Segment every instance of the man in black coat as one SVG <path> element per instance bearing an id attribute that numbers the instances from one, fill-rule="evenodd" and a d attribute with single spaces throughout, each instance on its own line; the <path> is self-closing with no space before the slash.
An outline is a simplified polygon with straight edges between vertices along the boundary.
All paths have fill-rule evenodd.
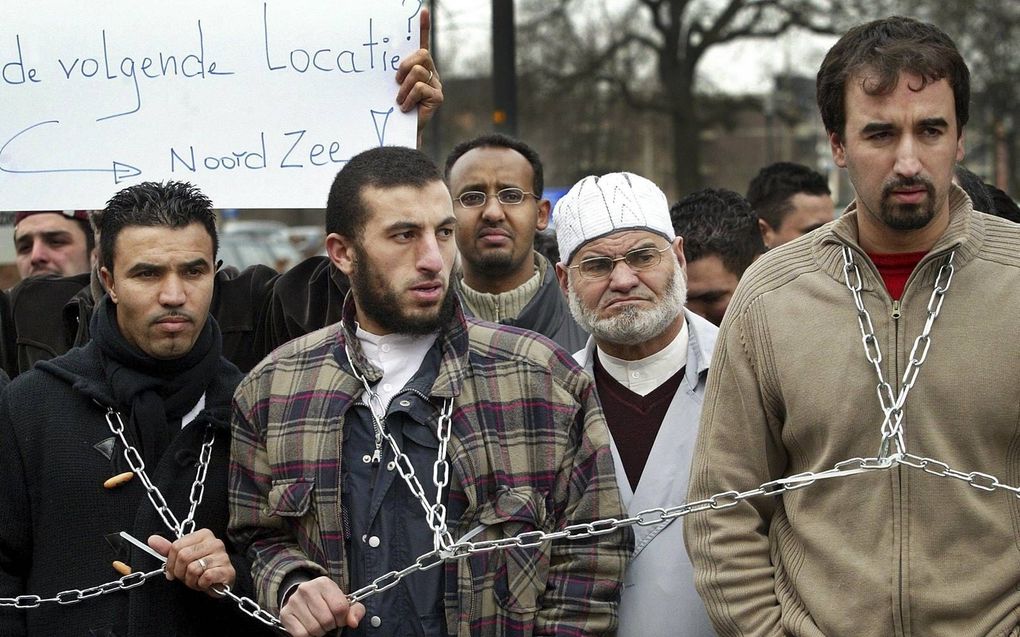
<path id="1" fill-rule="evenodd" d="M 109 591 L 73 604 L 43 603 L 37 608 L 0 608 L 0 635 L 110 637 L 226 635 L 255 635 L 266 629 L 213 590 L 224 585 L 244 594 L 250 589 L 249 567 L 225 542 L 230 399 L 242 373 L 222 356 L 223 337 L 211 314 L 217 236 L 211 202 L 190 184 L 145 182 L 118 192 L 96 220 L 101 239 L 101 276 L 107 291 L 90 318 L 91 342 L 23 373 L 0 394 L 0 576 L 0 599 L 36 595 L 61 601 L 75 601 L 86 590 L 110 582 Z M 165 577 L 159 560 L 121 538 L 123 530 L 168 558 Z M 32 606 L 33 597 L 21 597 L 19 606 Z M 140 584 L 124 591 L 122 584 Z"/>

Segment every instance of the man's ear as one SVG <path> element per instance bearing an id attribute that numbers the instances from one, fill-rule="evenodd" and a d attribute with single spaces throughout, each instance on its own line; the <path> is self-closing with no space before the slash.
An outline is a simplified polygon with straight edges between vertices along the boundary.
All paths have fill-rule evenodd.
<path id="1" fill-rule="evenodd" d="M 759 229 L 762 236 L 763 242 L 767 248 L 773 247 L 772 242 L 774 239 L 775 231 L 768 222 L 759 217 L 758 222 Z"/>
<path id="2" fill-rule="evenodd" d="M 116 304 L 118 301 L 113 274 L 105 267 L 100 267 L 99 272 L 100 278 L 104 288 L 105 288 L 112 301 Z"/>
<path id="3" fill-rule="evenodd" d="M 536 225 L 536 229 L 539 231 L 544 231 L 548 226 L 550 217 L 551 207 L 549 200 L 543 199 L 538 202 L 538 211 Z"/>
<path id="4" fill-rule="evenodd" d="M 330 233 L 326 238 L 325 244 L 327 254 L 333 265 L 346 275 L 350 276 L 355 262 L 354 251 L 355 253 L 354 243 L 352 240 L 338 233 Z"/>
<path id="5" fill-rule="evenodd" d="M 683 247 L 683 239 L 681 236 L 677 236 L 672 243 L 673 252 L 676 257 L 681 268 L 686 273 L 686 259 Z"/>
<path id="6" fill-rule="evenodd" d="M 566 296 L 568 293 L 568 278 L 569 272 L 566 266 L 562 263 L 556 263 L 555 266 L 556 275 L 562 291 Z"/>
<path id="7" fill-rule="evenodd" d="M 829 138 L 830 148 L 833 156 L 834 162 L 839 168 L 846 168 L 845 147 L 838 133 L 833 132 L 829 134 Z"/>

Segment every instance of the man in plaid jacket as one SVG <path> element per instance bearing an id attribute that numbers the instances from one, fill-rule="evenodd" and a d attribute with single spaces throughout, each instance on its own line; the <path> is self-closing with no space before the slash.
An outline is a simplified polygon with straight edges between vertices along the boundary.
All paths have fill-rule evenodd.
<path id="1" fill-rule="evenodd" d="M 621 582 L 633 539 L 628 529 L 586 539 L 549 541 L 533 546 L 474 552 L 433 569 L 413 572 L 388 589 L 351 605 L 346 595 L 414 563 L 422 555 L 461 539 L 478 542 L 623 516 L 604 421 L 591 380 L 560 347 L 534 333 L 463 317 L 454 289 L 455 223 L 450 195 L 434 165 L 417 150 L 393 147 L 372 149 L 353 158 L 336 177 L 327 204 L 327 251 L 334 264 L 352 280 L 341 321 L 279 348 L 249 374 L 235 395 L 231 481 L 231 536 L 250 558 L 259 602 L 277 614 L 293 636 L 322 635 L 340 626 L 346 635 L 600 635 L 614 632 Z"/>

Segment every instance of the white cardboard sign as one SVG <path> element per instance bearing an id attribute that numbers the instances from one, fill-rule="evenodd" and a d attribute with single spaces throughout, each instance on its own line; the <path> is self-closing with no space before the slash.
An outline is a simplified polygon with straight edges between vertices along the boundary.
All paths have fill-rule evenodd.
<path id="1" fill-rule="evenodd" d="M 416 144 L 416 115 L 401 113 L 396 104 L 396 69 L 402 59 L 418 48 L 420 0 L 105 0 L 101 2 L 34 0 L 30 2 L 5 2 L 0 14 L 0 210 L 101 208 L 115 191 L 141 181 L 174 179 L 193 182 L 221 208 L 323 208 L 333 177 L 350 157 L 373 146 Z"/>

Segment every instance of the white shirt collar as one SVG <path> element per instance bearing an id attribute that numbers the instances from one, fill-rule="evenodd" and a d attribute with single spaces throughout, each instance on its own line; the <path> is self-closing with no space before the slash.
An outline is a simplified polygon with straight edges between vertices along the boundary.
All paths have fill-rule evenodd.
<path id="1" fill-rule="evenodd" d="M 638 395 L 645 396 L 668 380 L 686 365 L 688 352 L 689 332 L 686 319 L 684 320 L 680 330 L 675 338 L 661 350 L 643 359 L 629 361 L 610 356 L 597 346 L 599 360 L 606 372 L 617 381 Z"/>
<path id="2" fill-rule="evenodd" d="M 362 329 L 360 325 L 356 325 L 356 336 L 360 340 L 364 354 L 369 361 L 384 373 L 375 388 L 383 406 L 388 406 L 389 402 L 411 379 L 419 369 L 426 355 L 438 337 L 438 333 L 424 335 L 390 334 L 381 336 L 372 334 Z"/>

